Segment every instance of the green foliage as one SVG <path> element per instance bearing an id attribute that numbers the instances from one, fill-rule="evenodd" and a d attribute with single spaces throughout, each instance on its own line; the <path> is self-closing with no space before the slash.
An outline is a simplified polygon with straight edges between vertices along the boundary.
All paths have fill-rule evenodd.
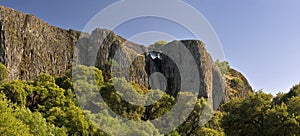
<path id="1" fill-rule="evenodd" d="M 105 113 L 91 114 L 90 112 L 86 114 L 86 115 L 93 119 L 95 125 L 100 124 L 101 124 L 101 129 L 105 130 L 108 133 L 112 135 L 118 135 L 116 136 L 122 135 L 120 136 L 135 135 L 147 136 L 149 135 L 154 136 L 158 136 L 159 134 L 158 130 L 155 127 L 152 123 L 148 121 L 146 122 L 136 122 L 133 120 L 131 120 L 125 121 L 117 117 L 114 117 Z"/>
<path id="2" fill-rule="evenodd" d="M 92 66 L 88 67 L 80 65 L 76 67 L 72 69 L 73 70 L 68 72 L 70 73 L 67 73 L 68 78 L 71 79 L 73 80 L 71 81 L 75 81 L 75 84 L 77 81 L 86 82 L 87 84 L 96 85 L 100 89 L 104 82 L 103 74 L 102 76 L 102 71 L 98 69 L 97 68 Z"/>
<path id="3" fill-rule="evenodd" d="M 243 86 L 243 82 L 240 78 L 236 77 L 233 77 L 230 81 L 231 85 L 234 86 Z"/>
<path id="4" fill-rule="evenodd" d="M 61 136 L 66 136 L 66 132 L 65 129 L 56 127 L 52 124 L 46 122 L 46 119 L 42 117 L 41 113 L 37 112 L 33 113 L 28 109 L 24 107 L 20 107 L 7 101 L 4 95 L 0 95 L 1 96 L 0 105 L 0 131 L 1 135 L 33 135 L 54 136 L 52 135 Z"/>
<path id="5" fill-rule="evenodd" d="M 133 105 L 126 101 L 122 99 L 120 95 L 116 92 L 115 87 L 113 83 L 113 81 L 111 81 L 102 88 L 100 92 L 104 100 L 111 109 L 111 110 L 125 118 L 129 119 L 140 120 L 143 115 L 143 114 L 145 111 L 145 107 L 141 106 Z M 119 88 L 123 88 L 122 89 L 124 92 L 129 91 L 133 93 L 133 89 L 132 86 L 123 79 L 113 79 L 111 80 L 116 80 L 115 83 L 118 84 Z M 128 94 L 128 95 L 132 93 L 124 93 L 124 95 Z M 129 97 L 131 96 L 127 96 L 125 97 Z"/>
<path id="6" fill-rule="evenodd" d="M 28 94 L 29 93 L 25 90 L 29 87 L 28 86 L 25 81 L 17 80 L 10 82 L 3 82 L 0 87 L 0 91 L 1 93 L 6 95 L 6 97 L 14 103 L 25 106 L 24 105 L 26 104 L 26 98 Z"/>
<path id="7" fill-rule="evenodd" d="M 180 135 L 177 131 L 173 131 L 168 134 L 165 136 L 180 136 Z"/>
<path id="8" fill-rule="evenodd" d="M 267 111 L 267 116 L 269 116 L 265 119 L 266 129 L 267 127 L 266 134 L 271 135 L 291 135 L 298 134 L 300 133 L 300 129 L 299 122 L 300 124 L 299 114 L 298 116 L 292 113 L 292 114 L 287 111 L 289 111 L 289 107 L 283 103 L 284 104 L 279 105 L 275 105 L 274 107 Z"/>
<path id="9" fill-rule="evenodd" d="M 274 103 L 278 104 L 285 103 L 291 98 L 293 97 L 300 96 L 300 84 L 297 85 L 291 88 L 289 92 L 285 94 L 278 94 L 277 97 L 274 98 Z"/>
<path id="10" fill-rule="evenodd" d="M 109 66 L 119 67 L 119 65 L 117 61 L 113 59 L 108 59 L 105 64 Z"/>
<path id="11" fill-rule="evenodd" d="M 223 130 L 220 126 L 220 123 L 219 123 L 222 116 L 222 113 L 218 112 L 217 111 L 214 115 L 212 109 L 208 104 L 204 98 L 199 98 L 201 99 L 197 99 L 197 101 L 193 110 L 189 116 L 186 121 L 185 121 L 176 129 L 179 134 L 182 135 L 210 135 L 223 136 L 224 134 Z"/>
<path id="12" fill-rule="evenodd" d="M 57 85 L 56 86 L 55 81 L 53 77 L 49 75 L 45 74 L 41 74 L 33 83 L 29 84 L 30 85 L 30 89 L 28 89 L 29 96 L 28 94 L 27 99 L 27 107 L 28 107 L 33 111 L 37 111 L 45 113 L 55 107 L 63 107 L 66 103 L 65 90 L 61 88 Z"/>
<path id="13" fill-rule="evenodd" d="M 160 49 L 161 47 L 162 46 L 167 44 L 169 42 L 165 41 L 159 41 L 155 42 L 155 43 L 148 46 L 148 48 L 153 49 Z"/>
<path id="14" fill-rule="evenodd" d="M 55 80 L 52 76 L 45 73 L 41 73 L 37 78 L 35 81 L 37 83 L 44 83 L 48 82 L 51 83 L 55 83 Z"/>
<path id="15" fill-rule="evenodd" d="M 48 123 L 45 118 L 43 118 L 42 114 L 38 112 L 36 112 L 32 113 L 29 109 L 21 108 L 20 108 L 16 114 L 16 117 L 29 127 L 30 131 L 30 133 L 36 136 L 54 136 L 52 135 L 59 136 L 66 136 L 67 134 L 66 129 L 64 128 L 60 128 L 56 127 L 52 124 Z"/>
<path id="16" fill-rule="evenodd" d="M 88 130 L 89 126 L 89 124 L 84 115 L 82 110 L 78 107 L 74 105 L 71 105 L 71 106 L 67 108 L 65 113 L 64 114 L 66 119 L 63 119 L 64 122 L 63 123 L 68 129 L 69 134 L 81 136 L 79 135 L 87 135 L 89 134 Z"/>
<path id="17" fill-rule="evenodd" d="M 210 128 L 204 127 L 203 127 L 199 129 L 197 133 L 197 135 L 202 136 L 224 136 L 226 135 L 222 132 L 220 132 L 216 130 Z"/>
<path id="18" fill-rule="evenodd" d="M 228 75 L 229 74 L 230 66 L 228 62 L 226 61 L 220 62 L 218 59 L 216 62 L 215 60 L 214 67 L 215 65 L 218 69 L 219 67 L 220 72 L 224 75 Z"/>
<path id="19" fill-rule="evenodd" d="M 85 135 L 102 134 L 102 132 L 100 131 L 86 119 L 84 115 L 82 110 L 76 105 L 75 96 L 71 90 L 71 89 L 66 90 L 58 86 L 52 76 L 45 74 L 41 74 L 35 81 L 31 82 L 20 81 L 18 80 L 9 82 L 5 82 L 0 85 L 1 94 L 5 94 L 12 102 L 16 103 L 18 107 L 26 107 L 30 109 L 30 111 L 25 109 L 19 109 L 20 113 L 15 115 L 29 127 L 30 132 L 35 135 L 45 135 L 49 134 L 56 135 L 66 135 L 66 133 L 69 135 Z M 68 78 L 60 78 L 64 83 L 68 82 L 67 86 L 63 86 L 66 88 L 73 88 L 69 86 L 73 82 Z M 101 80 L 102 75 L 95 75 L 96 79 Z M 85 79 L 89 79 L 86 76 Z"/>
<path id="20" fill-rule="evenodd" d="M 227 103 L 223 105 L 224 116 L 221 122 L 221 125 L 227 135 L 273 135 L 292 135 L 300 133 L 300 124 L 299 113 L 300 101 L 298 96 L 287 100 L 286 105 L 283 101 L 281 104 L 277 104 L 272 101 L 272 95 L 263 93 L 262 91 L 252 94 L 248 98 L 234 99 Z"/>
<path id="21" fill-rule="evenodd" d="M 164 41 L 163 40 L 155 42 L 156 45 L 163 45 L 167 44 L 167 41 Z"/>
<path id="22" fill-rule="evenodd" d="M 167 113 L 172 108 L 176 101 L 175 102 L 175 98 L 169 95 L 166 94 L 162 96 L 160 100 L 157 100 L 159 101 L 151 105 L 147 106 L 146 107 L 146 111 L 142 119 L 145 120 L 150 120 L 158 118 Z"/>
<path id="23" fill-rule="evenodd" d="M 0 81 L 1 81 L 5 80 L 8 76 L 8 72 L 6 66 L 1 63 L 0 64 Z"/>
<path id="24" fill-rule="evenodd" d="M 35 135 L 50 136 L 54 135 L 58 136 L 71 135 L 85 136 L 92 135 L 106 136 L 102 129 L 109 134 L 116 135 L 161 135 L 158 130 L 172 124 L 183 117 L 177 113 L 186 113 L 185 109 L 175 109 L 175 113 L 169 117 L 167 115 L 168 121 L 161 123 L 162 126 L 154 125 L 150 121 L 158 118 L 169 113 L 169 112 L 179 100 L 159 90 L 150 90 L 132 82 L 128 82 L 124 79 L 113 78 L 108 82 L 104 82 L 102 71 L 94 67 L 78 66 L 71 70 L 66 75 L 55 79 L 50 75 L 43 73 L 35 81 L 23 81 L 19 80 L 9 81 L 4 81 L 0 83 L 0 135 L 23 135 L 27 136 Z M 183 107 L 193 107 L 192 111 L 182 124 L 181 124 L 166 136 L 193 135 L 210 135 L 214 136 L 235 135 L 295 135 L 300 134 L 300 85 L 296 85 L 287 93 L 278 94 L 275 98 L 271 95 L 262 92 L 252 93 L 246 98 L 235 98 L 222 106 L 222 111 L 213 112 L 206 100 L 202 98 L 196 99 L 196 104 L 187 101 L 183 101 Z M 217 62 L 217 64 L 223 67 L 224 75 L 229 68 L 228 62 Z M 240 79 L 231 78 L 231 84 L 242 85 Z M 178 94 L 187 97 L 193 98 L 191 93 L 181 92 Z M 135 100 L 136 104 L 126 101 L 126 97 Z M 153 96 L 158 97 L 158 101 L 149 99 Z M 150 102 L 150 105 L 144 106 L 145 102 Z M 99 101 L 101 96 L 105 102 Z M 113 112 L 120 116 L 112 115 Z M 122 118 L 129 119 L 124 121 Z"/>
<path id="25" fill-rule="evenodd" d="M 15 114 L 14 109 L 15 105 L 10 103 L 9 102 L 5 97 L 4 95 L 0 94 L 0 133 L 1 135 L 10 136 L 21 136 L 19 135 L 26 136 L 32 136 L 32 135 L 29 130 L 30 130 L 28 126 L 22 122 L 22 121 L 15 117 Z"/>

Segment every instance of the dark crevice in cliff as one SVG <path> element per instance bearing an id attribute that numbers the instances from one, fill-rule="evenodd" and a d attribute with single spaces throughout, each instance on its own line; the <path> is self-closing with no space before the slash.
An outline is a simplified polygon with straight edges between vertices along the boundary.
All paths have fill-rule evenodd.
<path id="1" fill-rule="evenodd" d="M 149 89 L 159 89 L 164 91 L 168 94 L 173 96 L 176 97 L 181 87 L 181 81 L 180 72 L 175 62 L 161 51 L 149 51 L 148 60 L 146 63 L 147 68 L 146 68 L 149 78 L 150 76 L 149 83 L 150 81 Z M 161 74 L 161 76 L 153 73 L 157 73 L 156 72 Z M 155 84 L 151 86 L 152 83 L 155 82 Z M 156 81 L 151 81 L 151 80 L 155 80 Z M 154 74 L 154 76 L 151 75 Z"/>
<path id="2" fill-rule="evenodd" d="M 27 14 L 25 17 L 22 29 L 21 32 L 22 30 L 22 34 L 24 34 L 28 23 L 30 20 L 30 16 L 32 15 Z"/>
<path id="3" fill-rule="evenodd" d="M 3 26 L 1 21 L 0 23 L 0 62 L 3 62 L 1 63 L 6 64 L 5 55 L 6 55 L 5 50 L 5 34 L 3 30 Z"/>
<path id="4" fill-rule="evenodd" d="M 154 63 L 154 66 L 157 71 L 157 72 L 161 72 L 162 71 L 161 67 L 162 63 L 161 65 L 162 58 L 161 57 L 161 52 L 155 51 L 149 51 L 149 54 L 151 58 Z"/>
<path id="5" fill-rule="evenodd" d="M 26 46 L 28 46 L 27 28 L 29 22 L 31 17 L 30 16 L 32 15 L 27 14 L 26 13 L 25 18 L 23 22 L 23 26 L 21 27 L 21 31 L 20 35 L 22 40 L 23 47 L 21 51 L 20 51 L 22 54 L 22 56 L 19 68 L 20 74 L 19 72 L 19 77 L 25 77 L 26 73 L 27 75 L 29 71 L 25 68 L 24 68 L 26 64 L 29 65 L 28 63 L 35 61 L 31 57 L 32 57 L 34 52 L 31 48 L 31 51 L 30 52 L 26 52 L 26 48 L 30 48 Z M 31 61 L 27 62 L 26 57 L 30 57 L 31 58 Z M 25 78 L 24 80 L 29 80 Z"/>

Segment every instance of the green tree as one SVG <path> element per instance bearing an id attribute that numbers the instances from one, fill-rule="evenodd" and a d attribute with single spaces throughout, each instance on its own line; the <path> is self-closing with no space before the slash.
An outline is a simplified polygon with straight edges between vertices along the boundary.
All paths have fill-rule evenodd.
<path id="1" fill-rule="evenodd" d="M 289 99 L 293 97 L 300 96 L 300 84 L 298 84 L 291 88 L 289 92 L 284 94 L 282 93 L 277 94 L 277 95 L 274 99 L 274 103 L 277 104 L 286 103 Z"/>
<path id="2" fill-rule="evenodd" d="M 275 105 L 274 107 L 267 111 L 267 118 L 265 119 L 266 129 L 266 134 L 269 135 L 273 135 L 292 136 L 300 133 L 299 121 L 300 121 L 295 115 L 296 114 L 289 114 L 288 110 L 288 106 L 286 104 L 282 103 L 281 105 Z"/>
<path id="3" fill-rule="evenodd" d="M 30 128 L 30 133 L 36 136 L 54 136 L 52 135 L 59 136 L 65 136 L 67 135 L 66 130 L 65 128 L 60 128 L 56 127 L 52 124 L 48 123 L 45 118 L 43 118 L 42 114 L 38 112 L 36 112 L 32 113 L 29 109 L 23 108 L 19 108 L 19 109 L 16 113 L 16 118 L 18 118 L 20 120 Z"/>
<path id="4" fill-rule="evenodd" d="M 26 106 L 32 111 L 38 111 L 43 113 L 47 113 L 51 108 L 58 107 L 63 107 L 66 103 L 65 90 L 56 85 L 53 77 L 47 74 L 42 74 L 32 83 L 28 83 L 29 87 L 27 87 L 28 94 L 27 98 L 27 102 Z M 47 114 L 43 114 L 46 115 L 47 117 Z"/>
<path id="5" fill-rule="evenodd" d="M 5 82 L 1 83 L 0 88 L 0 92 L 6 95 L 8 99 L 14 103 L 25 106 L 26 104 L 26 98 L 28 94 L 28 92 L 26 90 L 27 86 L 28 87 L 25 81 L 17 80 L 16 80 L 9 82 Z"/>
<path id="6" fill-rule="evenodd" d="M 0 93 L 0 134 L 6 136 L 32 136 L 32 134 L 30 132 L 30 128 L 20 120 L 19 119 L 15 117 L 15 112 L 16 108 L 15 107 L 16 105 L 9 103 L 9 102 L 2 93 L 1 95 Z"/>
<path id="7" fill-rule="evenodd" d="M 213 114 L 213 110 L 212 110 L 211 106 L 208 105 L 207 101 L 203 98 L 198 98 L 197 101 L 193 110 L 189 116 L 186 121 L 185 121 L 176 129 L 179 134 L 182 135 L 206 135 L 223 136 L 224 134 L 223 129 L 221 128 L 219 123 L 222 116 L 223 115 L 219 112 L 215 112 L 217 113 Z"/>
<path id="8" fill-rule="evenodd" d="M 120 87 L 117 87 L 121 89 L 125 92 L 130 91 L 128 92 L 132 92 L 135 91 L 133 86 L 129 83 L 124 79 L 120 79 L 114 78 L 116 79 L 113 79 L 104 86 L 100 91 L 101 94 L 105 102 L 111 109 L 113 111 L 119 115 L 125 118 L 130 119 L 137 120 L 141 120 L 142 117 L 144 112 L 145 112 L 145 107 L 143 106 L 134 105 L 130 103 L 125 100 L 123 100 L 118 92 L 116 92 L 115 87 L 113 82 L 115 82 Z M 132 93 L 127 93 L 124 95 L 129 94 L 129 95 Z"/>
<path id="9" fill-rule="evenodd" d="M 224 115 L 221 125 L 227 135 L 266 135 L 269 128 L 266 128 L 265 118 L 267 118 L 267 111 L 271 108 L 272 96 L 273 95 L 265 94 L 261 91 L 255 94 L 251 94 L 248 98 L 238 99 L 234 99 L 227 103 L 223 105 Z"/>
<path id="10" fill-rule="evenodd" d="M 11 124 L 27 130 L 19 129 L 25 132 L 21 135 L 27 135 L 26 131 L 34 135 L 105 135 L 96 126 L 86 119 L 82 109 L 78 107 L 75 95 L 73 92 L 73 84 L 70 73 L 62 78 L 57 78 L 56 80 L 50 75 L 43 73 L 34 81 L 23 81 L 17 80 L 4 82 L 0 84 L 0 93 L 3 98 L 6 94 L 9 100 L 13 102 L 6 105 L 12 110 L 5 114 L 1 114 L 3 131 L 7 131 L 0 134 L 14 135 L 18 135 L 18 128 L 11 127 L 11 130 L 4 130 Z M 101 71 L 93 67 L 86 67 L 82 66 L 77 72 L 87 72 L 81 78 L 96 86 L 95 88 L 99 89 L 104 83 Z M 11 132 L 10 131 L 16 131 L 16 134 Z M 58 84 L 65 88 L 62 88 L 56 84 Z M 60 81 L 64 81 L 61 84 Z M 11 116 L 5 116 L 6 114 Z"/>
<path id="11" fill-rule="evenodd" d="M 299 105 L 300 100 L 299 96 L 292 96 L 291 98 L 283 99 L 286 95 L 290 95 L 293 91 L 283 95 L 279 94 L 273 102 L 272 95 L 261 92 L 262 91 L 252 94 L 247 98 L 234 99 L 227 103 L 223 105 L 224 115 L 221 122 L 221 125 L 227 135 L 290 135 L 292 136 L 300 133 L 300 118 L 299 114 L 300 104 Z M 279 103 L 278 104 L 278 100 L 284 100 Z"/>
<path id="12" fill-rule="evenodd" d="M 176 101 L 175 98 L 170 95 L 166 94 L 164 94 L 157 102 L 151 105 L 147 106 L 145 106 L 146 108 L 146 110 L 143 117 L 141 118 L 144 120 L 152 120 L 160 117 L 168 112 L 172 108 Z"/>

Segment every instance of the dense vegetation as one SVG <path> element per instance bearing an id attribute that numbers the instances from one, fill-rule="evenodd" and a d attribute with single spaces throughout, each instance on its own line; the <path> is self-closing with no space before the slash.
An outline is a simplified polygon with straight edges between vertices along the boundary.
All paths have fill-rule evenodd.
<path id="1" fill-rule="evenodd" d="M 149 90 L 136 84 L 128 82 L 123 79 L 112 79 L 108 82 L 104 82 L 101 70 L 94 67 L 78 66 L 71 73 L 71 69 L 64 77 L 59 77 L 55 78 L 47 74 L 41 74 L 35 81 L 24 81 L 18 80 L 10 81 L 6 81 L 7 71 L 4 66 L 0 66 L 0 75 L 1 79 L 0 88 L 0 135 L 8 136 L 21 135 L 35 135 L 39 136 L 50 135 L 55 135 L 59 136 L 68 135 L 108 135 L 104 132 L 110 132 L 114 135 L 160 135 L 159 130 L 149 120 L 159 118 L 170 110 L 176 102 L 176 98 L 166 94 L 161 94 L 161 99 L 156 103 L 146 106 L 140 106 L 134 105 L 125 101 L 121 97 L 132 93 L 149 94 L 159 92 L 158 90 Z M 183 123 L 168 134 L 169 136 L 184 135 L 209 135 L 213 136 L 232 135 L 300 135 L 300 85 L 296 85 L 287 93 L 281 93 L 274 97 L 261 91 L 249 94 L 248 98 L 235 98 L 222 106 L 222 111 L 215 112 L 209 122 L 202 126 L 198 125 L 203 121 L 200 116 L 205 105 L 207 104 L 205 99 L 199 98 L 196 103 L 193 110 L 189 116 Z M 97 99 L 100 94 L 110 109 L 122 117 L 136 121 L 141 121 L 146 122 L 145 125 L 139 125 L 129 128 L 120 122 L 117 117 L 106 116 L 110 111 L 103 108 L 103 104 Z M 114 87 L 114 82 L 123 88 L 126 88 L 124 92 L 117 92 Z M 105 125 L 98 126 L 96 122 L 105 122 Z M 172 123 L 172 119 L 164 124 Z M 223 72 L 226 73 L 226 65 Z M 113 131 L 116 127 L 119 131 Z M 73 82 L 75 78 L 77 82 Z M 211 116 L 210 114 L 205 116 Z"/>

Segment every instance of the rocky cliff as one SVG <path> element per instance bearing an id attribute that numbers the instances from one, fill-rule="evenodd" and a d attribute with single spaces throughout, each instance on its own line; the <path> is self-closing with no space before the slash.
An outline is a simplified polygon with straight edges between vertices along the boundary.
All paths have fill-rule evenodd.
<path id="1" fill-rule="evenodd" d="M 103 71 L 106 82 L 112 77 L 125 77 L 128 81 L 132 81 L 141 85 L 148 87 L 148 76 L 145 69 L 146 67 L 145 61 L 146 55 L 148 51 L 146 47 L 141 45 L 136 44 L 129 41 L 127 41 L 123 38 L 115 34 L 111 31 L 103 29 L 96 29 L 90 34 L 82 34 L 78 40 L 78 42 L 76 45 L 76 49 L 79 51 L 73 55 L 78 55 L 77 58 L 80 64 L 91 66 L 95 66 Z"/>
<path id="2" fill-rule="evenodd" d="M 7 8 L 0 6 L 0 61 L 6 65 L 9 72 L 8 79 L 20 79 L 29 80 L 34 78 L 42 72 L 46 72 L 56 76 L 63 75 L 71 66 L 71 62 L 73 54 L 73 49 L 76 42 L 80 34 L 79 32 L 71 30 L 64 30 L 57 27 L 51 26 L 32 15 L 28 14 L 21 13 L 17 11 Z"/>
<path id="3" fill-rule="evenodd" d="M 234 69 L 230 68 L 228 72 L 228 74 L 224 75 L 225 82 L 226 86 L 225 90 L 226 90 L 224 94 L 224 100 L 225 102 L 233 98 L 243 98 L 248 96 L 249 92 L 253 92 L 253 90 L 251 86 L 245 77 L 239 72 Z"/>
<path id="4" fill-rule="evenodd" d="M 5 64 L 9 72 L 9 80 L 18 79 L 30 80 L 35 78 L 42 72 L 48 73 L 54 76 L 60 76 L 65 74 L 66 70 L 70 69 L 74 59 L 79 64 L 94 66 L 102 70 L 106 81 L 113 77 L 125 77 L 128 81 L 132 81 L 146 87 L 152 87 L 153 79 L 159 79 L 159 85 L 155 86 L 174 96 L 182 89 L 182 84 L 191 82 L 183 78 L 180 72 L 183 68 L 191 67 L 186 63 L 194 61 L 196 66 L 195 71 L 190 71 L 184 74 L 191 77 L 196 75 L 200 77 L 199 84 L 200 84 L 199 97 L 204 97 L 214 102 L 215 109 L 219 102 L 224 101 L 231 97 L 230 95 L 223 97 L 223 91 L 227 88 L 234 88 L 234 84 L 229 84 L 230 80 L 226 80 L 220 73 L 218 68 L 214 67 L 212 58 L 206 50 L 203 42 L 196 40 L 173 41 L 165 45 L 166 50 L 161 49 L 155 53 L 160 56 L 153 57 L 153 52 L 144 46 L 133 43 L 115 34 L 109 30 L 99 29 L 94 30 L 91 34 L 84 33 L 73 30 L 65 30 L 48 24 L 32 15 L 21 13 L 12 9 L 6 8 L 0 5 L 0 61 Z M 179 45 L 183 45 L 191 55 L 186 57 L 182 56 L 180 50 L 169 51 L 167 47 L 175 47 Z M 233 73 L 232 76 L 241 76 L 240 73 Z M 154 74 L 160 73 L 159 76 L 150 76 Z M 177 66 L 182 64 L 182 68 Z M 247 83 L 246 79 L 242 79 Z"/>

